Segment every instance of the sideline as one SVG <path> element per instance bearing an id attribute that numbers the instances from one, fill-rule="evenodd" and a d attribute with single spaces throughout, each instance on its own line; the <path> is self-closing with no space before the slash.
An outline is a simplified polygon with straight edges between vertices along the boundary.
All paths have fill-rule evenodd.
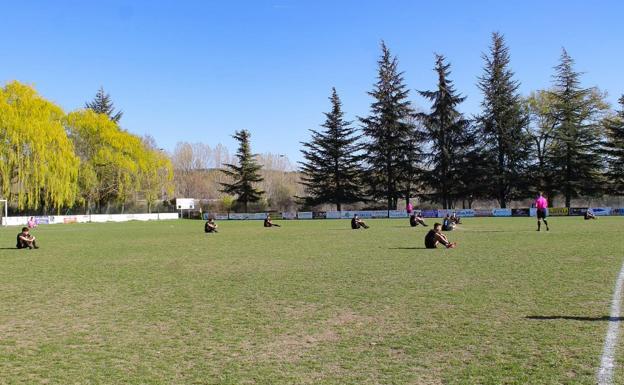
<path id="1" fill-rule="evenodd" d="M 624 285 L 624 264 L 623 264 L 617 279 L 611 304 L 611 308 L 609 320 L 609 324 L 604 344 L 600 367 L 598 371 L 598 385 L 609 385 L 613 384 L 613 378 L 615 363 L 615 353 L 619 331 L 619 324 L 620 310 L 622 295 L 622 289 Z"/>

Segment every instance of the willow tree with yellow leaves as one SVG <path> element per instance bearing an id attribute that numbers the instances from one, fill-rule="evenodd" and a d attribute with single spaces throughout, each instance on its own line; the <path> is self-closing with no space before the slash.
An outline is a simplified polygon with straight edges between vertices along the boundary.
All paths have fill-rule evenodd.
<path id="1" fill-rule="evenodd" d="M 147 148 L 145 150 L 144 161 L 140 164 L 141 176 L 140 180 L 141 184 L 141 190 L 147 203 L 147 209 L 150 214 L 156 202 L 165 195 L 172 196 L 174 190 L 173 179 L 173 168 L 170 159 L 163 152 Z"/>
<path id="2" fill-rule="evenodd" d="M 141 172 L 141 190 L 147 203 L 148 212 L 151 213 L 153 206 L 163 195 L 172 196 L 174 192 L 174 185 L 173 181 L 174 175 L 172 163 L 170 159 L 163 150 L 157 147 L 154 139 L 149 136 L 143 137 L 143 143 L 145 151 L 145 155 L 139 165 Z"/>
<path id="3" fill-rule="evenodd" d="M 72 143 L 68 138 L 63 126 L 64 113 L 61 108 L 41 97 L 32 87 L 16 82 L 11 82 L 0 89 L 0 195 L 7 198 L 10 204 L 20 210 L 42 209 L 43 213 L 53 209 L 58 213 L 64 207 L 72 206 L 76 197 L 79 160 L 75 154 Z"/>
<path id="4" fill-rule="evenodd" d="M 148 148 L 139 137 L 121 129 L 105 115 L 87 109 L 73 112 L 68 115 L 66 120 L 67 130 L 77 153 L 81 160 L 79 179 L 81 202 L 87 210 L 95 204 L 97 212 L 108 211 L 111 205 L 121 205 L 122 213 L 126 202 L 136 194 L 143 192 L 150 208 L 161 193 L 172 190 L 169 186 L 173 177 L 171 163 L 162 152 Z"/>
<path id="5" fill-rule="evenodd" d="M 111 203 L 123 203 L 130 193 L 137 190 L 139 186 L 139 168 L 134 156 L 136 146 L 141 144 L 139 139 L 119 129 L 119 127 L 105 115 L 96 113 L 90 110 L 81 110 L 70 113 L 67 117 L 66 122 L 69 135 L 81 160 L 79 179 L 82 201 L 88 210 L 94 203 L 97 208 L 97 212 L 101 212 L 108 209 Z"/>

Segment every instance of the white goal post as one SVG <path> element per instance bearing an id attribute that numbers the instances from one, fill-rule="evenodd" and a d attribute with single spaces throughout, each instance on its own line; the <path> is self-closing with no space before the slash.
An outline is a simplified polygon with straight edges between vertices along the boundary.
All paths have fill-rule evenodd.
<path id="1" fill-rule="evenodd" d="M 5 226 L 7 225 L 8 209 L 8 201 L 5 199 L 0 199 L 0 210 L 1 208 L 0 215 L 0 226 Z"/>

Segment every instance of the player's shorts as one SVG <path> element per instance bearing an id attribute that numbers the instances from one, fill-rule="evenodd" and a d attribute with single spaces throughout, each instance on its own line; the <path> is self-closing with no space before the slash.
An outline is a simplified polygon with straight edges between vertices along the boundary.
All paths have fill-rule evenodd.
<path id="1" fill-rule="evenodd" d="M 437 245 L 438 241 L 436 240 L 431 240 L 425 239 L 425 247 L 428 249 L 433 249 L 437 248 Z"/>
<path id="2" fill-rule="evenodd" d="M 547 211 L 544 209 L 538 209 L 537 212 L 537 219 L 545 219 L 547 216 Z"/>

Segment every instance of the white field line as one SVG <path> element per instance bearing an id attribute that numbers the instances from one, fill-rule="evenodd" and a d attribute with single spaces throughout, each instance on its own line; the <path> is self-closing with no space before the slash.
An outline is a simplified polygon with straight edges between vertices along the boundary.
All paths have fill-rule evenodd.
<path id="1" fill-rule="evenodd" d="M 613 378 L 615 363 L 615 353 L 619 331 L 619 322 L 622 293 L 622 289 L 624 285 L 624 264 L 623 264 L 617 279 L 611 304 L 611 308 L 608 328 L 604 344 L 600 367 L 598 371 L 598 385 L 609 385 L 613 384 Z"/>

